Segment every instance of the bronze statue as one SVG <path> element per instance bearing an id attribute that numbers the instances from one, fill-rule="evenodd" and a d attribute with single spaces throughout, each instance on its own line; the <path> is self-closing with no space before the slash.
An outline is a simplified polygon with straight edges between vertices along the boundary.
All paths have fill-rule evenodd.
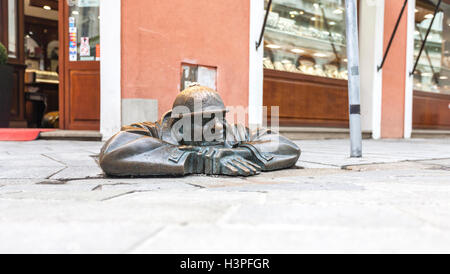
<path id="1" fill-rule="evenodd" d="M 145 122 L 123 127 L 121 131 L 108 140 L 103 147 L 99 159 L 100 166 L 107 175 L 114 176 L 180 176 L 190 174 L 199 174 L 241 176 L 248 176 L 258 174 L 262 171 L 269 171 L 293 167 L 298 159 L 301 152 L 297 145 L 288 139 L 267 129 L 259 129 L 252 132 L 241 125 L 231 125 L 227 123 L 224 117 L 227 111 L 222 100 L 216 91 L 197 84 L 189 87 L 177 96 L 172 110 L 163 115 L 162 119 L 155 123 Z"/>

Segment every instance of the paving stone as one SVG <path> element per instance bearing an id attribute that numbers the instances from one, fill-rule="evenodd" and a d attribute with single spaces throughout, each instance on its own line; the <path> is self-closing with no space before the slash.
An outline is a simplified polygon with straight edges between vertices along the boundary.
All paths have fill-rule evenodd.
<path id="1" fill-rule="evenodd" d="M 316 169 L 314 168 L 320 169 L 324 169 L 335 168 L 337 169 L 341 167 L 334 165 L 329 165 L 316 163 L 308 162 L 301 160 L 299 160 L 296 164 L 296 166 L 306 169 Z"/>
<path id="2" fill-rule="evenodd" d="M 242 203 L 261 203 L 263 200 L 261 196 L 236 193 L 226 195 L 220 194 L 206 194 L 201 191 L 162 191 L 144 192 L 124 193 L 102 201 L 72 199 L 68 200 L 36 199 L 29 197 L 20 200 L 11 198 L 0 197 L 0 223 L 24 223 L 38 220 L 41 224 L 56 222 L 85 222 L 89 223 L 104 222 L 135 222 L 143 224 L 161 225 L 191 223 L 211 223 L 218 222 L 231 206 Z"/>
<path id="3" fill-rule="evenodd" d="M 450 152 L 449 154 L 449 158 L 447 159 L 431 160 L 420 161 L 423 163 L 426 163 L 434 165 L 438 165 L 450 168 Z"/>
<path id="4" fill-rule="evenodd" d="M 179 182 L 164 182 L 156 181 L 152 182 L 146 181 L 144 184 L 142 179 L 135 181 L 132 179 L 97 179 L 95 180 L 81 180 L 71 181 L 43 180 L 37 181 L 33 184 L 10 184 L 6 185 L 0 189 L 0 198 L 14 199 L 21 200 L 27 199 L 34 200 L 58 200 L 62 201 L 66 200 L 79 201 L 100 201 L 112 199 L 118 197 L 135 193 L 151 191 L 158 191 L 166 189 L 172 190 L 179 189 L 184 190 L 195 189 L 195 187 Z"/>
<path id="5" fill-rule="evenodd" d="M 57 180 L 69 180 L 73 179 L 94 178 L 100 178 L 104 177 L 103 172 L 100 167 L 96 166 L 70 166 L 66 168 L 55 174 L 50 177 L 50 179 Z"/>
<path id="6" fill-rule="evenodd" d="M 60 222 L 43 223 L 39 221 L 34 221 L 23 223 L 0 223 L 0 253 L 63 253 L 75 254 L 82 253 L 125 253 L 134 246 L 140 243 L 140 241 L 156 233 L 161 227 L 149 225 L 142 225 L 138 223 L 125 222 L 121 223 L 101 222 L 94 223 L 68 222 L 64 223 Z"/>
<path id="7" fill-rule="evenodd" d="M 58 166 L 33 166 L 27 167 L 0 167 L 0 179 L 36 179 L 34 178 L 44 179 L 50 177 L 54 174 L 64 169 L 64 167 Z"/>
<path id="8" fill-rule="evenodd" d="M 450 230 L 450 202 L 445 205 L 418 205 L 418 204 L 406 206 L 401 205 L 397 208 L 410 216 L 413 216 L 422 220 L 434 226 L 442 229 L 447 231 Z M 450 192 L 447 192 L 446 195 L 450 195 Z"/>
<path id="9" fill-rule="evenodd" d="M 22 179 L 24 178 L 18 179 L 1 179 L 0 177 L 0 185 L 4 187 L 6 187 L 12 185 L 12 186 L 19 185 L 31 185 L 39 182 L 43 180 L 41 179 Z"/>
<path id="10" fill-rule="evenodd" d="M 344 169 L 348 170 L 357 171 L 367 171 L 388 170 L 407 170 L 430 169 L 439 169 L 440 165 L 422 161 L 418 162 L 414 161 L 402 161 L 404 162 L 386 163 L 376 164 L 354 165 L 345 166 Z"/>
<path id="11" fill-rule="evenodd" d="M 282 191 L 329 191 L 333 190 L 348 191 L 359 191 L 364 190 L 364 187 L 353 184 L 348 183 L 334 182 L 314 182 L 303 177 L 291 177 L 289 181 L 286 181 L 286 177 L 277 181 L 264 181 L 260 180 L 238 185 L 222 187 L 211 188 L 211 190 L 216 191 L 225 191 L 229 192 L 233 191 L 244 192 L 259 192 Z"/>
<path id="12" fill-rule="evenodd" d="M 22 169 L 26 167 L 53 167 L 55 166 L 60 167 L 64 167 L 64 164 L 48 158 L 43 155 L 39 154 L 29 154 L 19 153 L 21 154 L 8 155 L 0 158 L 0 168 L 18 168 L 22 167 Z"/>
<path id="13" fill-rule="evenodd" d="M 366 205 L 362 206 L 344 205 L 304 205 L 303 204 L 289 204 L 242 205 L 227 221 L 227 223 L 234 224 L 267 225 L 283 224 L 290 225 L 296 225 L 318 227 L 338 227 L 371 228 L 376 227 L 383 228 L 409 228 L 420 227 L 425 223 L 414 217 L 406 215 L 392 206 L 380 206 Z"/>
<path id="14" fill-rule="evenodd" d="M 67 166 L 75 167 L 82 166 L 90 166 L 97 167 L 98 165 L 95 160 L 94 154 L 88 152 L 84 152 L 80 153 L 70 152 L 72 153 L 47 153 L 43 154 L 43 155 Z"/>
<path id="15" fill-rule="evenodd" d="M 417 229 L 403 228 L 372 228 L 368 229 L 358 228 L 312 227 L 277 225 L 264 226 L 236 225 L 219 226 L 215 225 L 189 225 L 187 226 L 170 226 L 145 241 L 132 250 L 132 253 L 435 253 L 442 252 L 447 254 L 450 250 L 450 239 L 448 233 L 429 227 Z"/>
<path id="16" fill-rule="evenodd" d="M 450 252 L 450 179 L 448 167 L 450 141 L 442 139 L 424 140 L 363 140 L 363 159 L 348 159 L 349 140 L 298 141 L 303 153 L 295 168 L 265 173 L 251 177 L 237 177 L 194 175 L 183 177 L 147 178 L 105 178 L 95 161 L 103 142 L 64 141 L 0 142 L 0 247 L 0 252 L 49 252 L 53 253 L 104 252 L 254 252 Z"/>

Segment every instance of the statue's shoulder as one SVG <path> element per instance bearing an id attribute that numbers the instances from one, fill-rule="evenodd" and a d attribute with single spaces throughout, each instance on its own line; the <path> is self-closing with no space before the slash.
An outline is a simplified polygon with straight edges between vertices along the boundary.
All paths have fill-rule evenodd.
<path id="1" fill-rule="evenodd" d="M 124 126 L 122 127 L 121 131 L 143 135 L 159 138 L 160 126 L 158 122 L 155 123 L 151 122 L 141 122 L 137 123 L 134 123 L 130 125 Z"/>
<path id="2" fill-rule="evenodd" d="M 249 129 L 250 140 L 255 140 L 263 138 L 270 138 L 277 137 L 279 136 L 279 132 L 276 130 L 272 128 L 260 127 L 251 127 L 253 128 Z"/>

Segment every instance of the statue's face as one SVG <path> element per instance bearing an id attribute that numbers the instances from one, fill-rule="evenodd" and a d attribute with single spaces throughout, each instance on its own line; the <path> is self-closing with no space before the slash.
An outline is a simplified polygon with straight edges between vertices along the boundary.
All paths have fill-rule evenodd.
<path id="1" fill-rule="evenodd" d="M 224 144 L 225 138 L 226 122 L 225 117 L 225 113 L 216 113 L 212 114 L 195 116 L 191 117 L 191 131 L 190 138 L 184 138 L 189 135 L 184 134 L 181 143 L 185 145 L 202 146 L 215 145 Z"/>

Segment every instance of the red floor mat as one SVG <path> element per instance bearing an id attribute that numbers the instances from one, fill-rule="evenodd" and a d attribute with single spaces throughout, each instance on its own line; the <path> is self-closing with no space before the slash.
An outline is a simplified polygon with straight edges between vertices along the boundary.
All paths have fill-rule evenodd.
<path id="1" fill-rule="evenodd" d="M 41 132 L 52 131 L 55 129 L 27 129 L 5 128 L 0 128 L 0 141 L 32 141 L 37 139 L 40 133 Z"/>

